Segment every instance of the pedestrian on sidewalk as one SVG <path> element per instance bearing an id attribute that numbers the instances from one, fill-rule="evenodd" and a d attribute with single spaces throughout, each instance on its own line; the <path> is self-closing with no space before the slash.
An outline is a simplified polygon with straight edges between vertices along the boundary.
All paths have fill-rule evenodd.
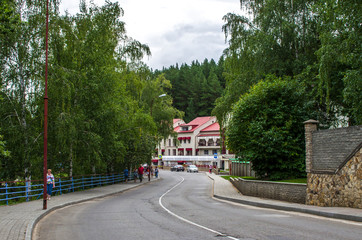
<path id="1" fill-rule="evenodd" d="M 138 169 L 136 168 L 134 168 L 133 174 L 134 182 L 135 184 L 138 177 Z"/>
<path id="2" fill-rule="evenodd" d="M 55 179 L 52 173 L 51 174 L 51 169 L 48 169 L 47 176 L 47 200 L 50 200 L 50 198 L 52 194 L 52 190 L 55 186 Z"/>
<path id="3" fill-rule="evenodd" d="M 124 173 L 125 183 L 129 182 L 128 181 L 129 174 L 129 170 L 126 168 L 125 170 L 124 168 Z"/>
<path id="4" fill-rule="evenodd" d="M 209 165 L 209 172 L 211 175 L 212 171 L 212 165 Z"/>
<path id="5" fill-rule="evenodd" d="M 152 167 L 148 166 L 146 172 L 147 170 L 148 181 L 150 181 L 151 175 L 151 168 Z"/>
<path id="6" fill-rule="evenodd" d="M 140 166 L 138 169 L 138 174 L 140 181 L 141 183 L 143 179 L 143 177 L 144 169 L 141 163 Z"/>
<path id="7" fill-rule="evenodd" d="M 156 166 L 154 171 L 155 173 L 155 178 L 159 178 L 158 177 L 159 170 L 157 166 Z"/>

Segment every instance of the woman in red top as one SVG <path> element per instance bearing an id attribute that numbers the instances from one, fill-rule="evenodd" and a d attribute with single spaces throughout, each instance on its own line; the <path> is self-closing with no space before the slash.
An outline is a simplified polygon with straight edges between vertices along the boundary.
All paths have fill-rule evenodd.
<path id="1" fill-rule="evenodd" d="M 141 164 L 140 167 L 138 169 L 138 173 L 140 181 L 141 183 L 143 178 L 144 169 Z"/>

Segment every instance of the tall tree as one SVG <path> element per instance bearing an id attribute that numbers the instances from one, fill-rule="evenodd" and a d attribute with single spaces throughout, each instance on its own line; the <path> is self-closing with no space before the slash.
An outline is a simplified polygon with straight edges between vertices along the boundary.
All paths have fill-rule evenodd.
<path id="1" fill-rule="evenodd" d="M 265 80 L 260 82 L 252 87 L 249 92 L 241 96 L 240 100 L 234 106 L 231 119 L 226 132 L 226 139 L 228 147 L 238 156 L 243 160 L 252 162 L 253 168 L 259 177 L 274 179 L 283 179 L 293 177 L 301 177 L 305 172 L 305 158 L 304 151 L 305 147 L 304 138 L 304 127 L 302 123 L 305 119 L 312 117 L 309 104 L 306 100 L 306 93 L 301 83 L 287 79 L 281 79 L 274 76 L 268 76 Z"/>
<path id="2" fill-rule="evenodd" d="M 45 1 L 16 1 L 17 5 L 15 6 L 16 18 L 20 19 L 15 27 L 10 24 L 12 30 L 6 34 L 6 39 L 11 39 L 8 45 L 6 54 L 1 56 L 2 69 L 1 73 L 2 85 L 2 95 L 4 100 L 0 109 L 2 118 L 1 127 L 8 144 L 9 149 L 12 153 L 11 158 L 6 159 L 8 167 L 4 177 L 11 178 L 22 177 L 29 178 L 32 174 L 30 170 L 32 165 L 37 160 L 36 157 L 39 153 L 37 146 L 42 132 L 36 118 L 39 112 L 38 103 L 41 98 L 41 92 L 43 84 L 44 40 L 43 42 L 44 24 L 43 19 L 44 15 Z M 51 8 L 51 12 L 57 12 L 54 3 Z"/>

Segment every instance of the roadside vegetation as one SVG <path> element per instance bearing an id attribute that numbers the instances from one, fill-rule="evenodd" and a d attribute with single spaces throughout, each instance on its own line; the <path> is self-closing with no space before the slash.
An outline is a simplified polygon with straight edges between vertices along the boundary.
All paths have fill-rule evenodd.
<path id="1" fill-rule="evenodd" d="M 305 177 L 305 172 L 303 122 L 312 118 L 319 121 L 322 128 L 358 125 L 362 123 L 361 46 L 362 25 L 361 4 L 354 0 L 337 1 L 333 0 L 293 1 L 247 0 L 240 1 L 241 7 L 250 14 L 240 15 L 229 13 L 224 16 L 225 23 L 223 30 L 229 46 L 225 49 L 224 74 L 226 85 L 221 97 L 216 100 L 216 105 L 213 111 L 222 127 L 221 133 L 225 133 L 226 144 L 237 156 L 240 160 L 252 162 L 255 171 L 259 178 L 273 180 Z"/>
<path id="2" fill-rule="evenodd" d="M 55 175 L 67 176 L 120 172 L 122 169 L 150 161 L 156 145 L 162 138 L 173 134 L 173 118 L 182 118 L 182 113 L 172 106 L 172 95 L 164 95 L 172 85 L 162 74 L 154 76 L 149 68 L 141 61 L 144 56 L 150 56 L 151 52 L 148 46 L 139 42 L 126 34 L 125 24 L 122 20 L 123 10 L 118 3 L 107 2 L 101 7 L 81 1 L 79 14 L 73 15 L 60 15 L 58 1 L 49 1 L 49 64 L 48 87 L 49 104 L 48 147 L 48 168 L 52 168 Z M 0 181 L 9 181 L 27 179 L 41 179 L 43 174 L 43 123 L 44 104 L 45 28 L 45 13 L 46 1 L 22 1 L 4 0 L 0 4 L 2 24 L 0 30 L 0 74 L 1 86 L 0 95 Z"/>

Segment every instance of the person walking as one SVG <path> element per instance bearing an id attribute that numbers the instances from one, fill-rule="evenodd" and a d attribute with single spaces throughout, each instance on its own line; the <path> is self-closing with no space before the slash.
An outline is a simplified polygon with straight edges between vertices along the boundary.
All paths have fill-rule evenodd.
<path id="1" fill-rule="evenodd" d="M 211 175 L 212 171 L 212 165 L 209 165 L 209 172 Z"/>
<path id="2" fill-rule="evenodd" d="M 133 174 L 134 182 L 135 184 L 138 176 L 138 169 L 136 168 L 134 168 Z"/>
<path id="3" fill-rule="evenodd" d="M 159 178 L 158 177 L 159 170 L 157 166 L 156 166 L 154 171 L 155 173 L 155 178 Z"/>
<path id="4" fill-rule="evenodd" d="M 124 173 L 125 183 L 129 182 L 128 181 L 129 174 L 129 170 L 126 168 L 125 170 L 124 168 Z"/>
<path id="5" fill-rule="evenodd" d="M 144 169 L 142 165 L 140 165 L 140 167 L 138 169 L 138 174 L 140 181 L 141 182 L 142 182 L 143 178 Z"/>
<path id="6" fill-rule="evenodd" d="M 147 170 L 148 181 L 150 181 L 151 175 L 151 167 L 149 166 L 148 165 Z"/>
<path id="7" fill-rule="evenodd" d="M 48 169 L 47 176 L 47 200 L 50 200 L 50 198 L 52 194 L 52 190 L 55 186 L 55 179 L 52 173 L 51 174 L 51 169 Z"/>

